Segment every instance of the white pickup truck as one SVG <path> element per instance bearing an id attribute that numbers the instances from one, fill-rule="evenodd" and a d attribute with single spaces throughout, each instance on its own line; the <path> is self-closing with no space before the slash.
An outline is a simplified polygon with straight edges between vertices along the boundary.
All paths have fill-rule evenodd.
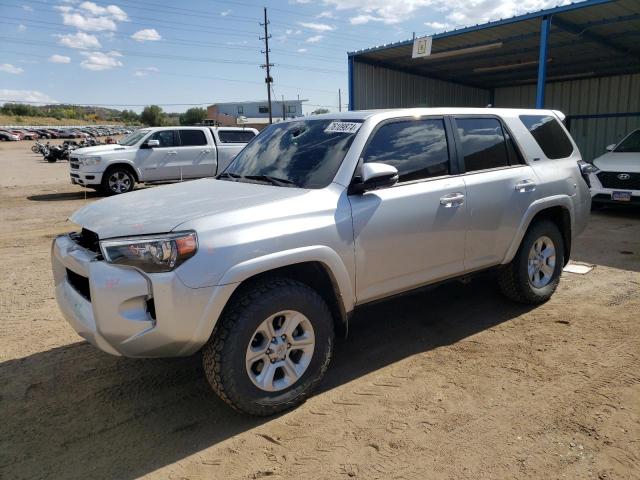
<path id="1" fill-rule="evenodd" d="M 77 149 L 70 155 L 70 177 L 73 184 L 101 190 L 105 194 L 111 195 L 125 193 L 134 189 L 136 183 L 146 183 L 176 181 L 214 176 L 223 171 L 233 159 L 258 133 L 256 129 L 235 127 L 155 127 L 140 129 L 121 139 L 118 143 Z"/>

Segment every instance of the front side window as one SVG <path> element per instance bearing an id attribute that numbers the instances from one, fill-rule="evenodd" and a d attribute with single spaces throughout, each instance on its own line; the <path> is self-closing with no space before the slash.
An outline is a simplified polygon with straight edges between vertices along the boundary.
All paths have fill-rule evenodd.
<path id="1" fill-rule="evenodd" d="M 161 130 L 156 132 L 150 136 L 149 140 L 158 140 L 160 144 L 160 147 L 172 147 L 176 146 L 176 142 L 174 136 L 174 130 Z"/>
<path id="2" fill-rule="evenodd" d="M 132 146 L 136 144 L 145 136 L 149 133 L 149 130 L 137 130 L 126 136 L 117 143 L 124 146 Z"/>
<path id="3" fill-rule="evenodd" d="M 547 158 L 552 159 L 556 159 L 565 158 L 571 155 L 573 151 L 573 146 L 557 119 L 549 115 L 521 115 L 519 118 L 533 136 Z"/>
<path id="4" fill-rule="evenodd" d="M 232 131 L 226 130 L 228 131 L 218 131 L 218 136 L 221 143 L 247 143 L 251 141 L 255 136 L 255 132 L 248 130 L 242 130 Z"/>
<path id="5" fill-rule="evenodd" d="M 456 118 L 455 122 L 460 140 L 462 144 L 462 152 L 464 157 L 465 171 L 469 172 L 504 167 L 509 166 L 509 154 L 505 137 L 500 121 L 495 118 Z"/>
<path id="6" fill-rule="evenodd" d="M 218 178 L 225 180 L 267 182 L 275 179 L 273 183 L 312 189 L 324 188 L 332 182 L 362 122 L 349 122 L 352 128 L 342 131 L 336 127 L 346 123 L 333 120 L 302 120 L 273 124 L 268 127 L 239 153 L 230 165 Z"/>
<path id="7" fill-rule="evenodd" d="M 363 161 L 384 163 L 393 166 L 398 170 L 400 182 L 404 182 L 445 175 L 449 175 L 449 155 L 443 119 L 424 119 L 416 120 L 398 121 L 381 126 L 374 135 L 363 154 Z"/>
<path id="8" fill-rule="evenodd" d="M 636 153 L 640 153 L 640 130 L 636 130 L 624 139 L 614 150 L 614 152 Z"/>
<path id="9" fill-rule="evenodd" d="M 207 140 L 205 135 L 203 131 L 194 129 L 192 130 L 179 130 L 180 137 L 182 146 L 198 146 L 207 145 Z"/>

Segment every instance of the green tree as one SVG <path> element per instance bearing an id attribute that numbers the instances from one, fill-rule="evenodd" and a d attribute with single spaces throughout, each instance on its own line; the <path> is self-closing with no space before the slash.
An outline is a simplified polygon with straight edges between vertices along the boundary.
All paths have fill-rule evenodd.
<path id="1" fill-rule="evenodd" d="M 156 105 L 152 105 L 144 108 L 140 116 L 140 120 L 145 124 L 149 126 L 162 126 L 164 118 L 165 115 L 161 107 Z"/>
<path id="2" fill-rule="evenodd" d="M 329 113 L 329 110 L 325 108 L 318 108 L 311 113 L 314 114 L 322 114 Z"/>
<path id="3" fill-rule="evenodd" d="M 193 125 L 198 124 L 203 122 L 207 115 L 206 109 L 202 108 L 195 107 L 193 108 L 189 108 L 184 114 L 180 115 L 180 125 Z"/>

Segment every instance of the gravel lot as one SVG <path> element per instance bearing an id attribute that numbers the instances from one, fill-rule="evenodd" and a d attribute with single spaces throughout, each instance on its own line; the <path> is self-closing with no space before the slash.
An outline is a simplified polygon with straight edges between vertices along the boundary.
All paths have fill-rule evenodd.
<path id="1" fill-rule="evenodd" d="M 32 142 L 0 143 L 0 320 L 0 478 L 256 478 L 413 478 L 417 479 L 548 478 L 640 479 L 640 210 L 605 209 L 593 215 L 589 229 L 574 246 L 573 260 L 597 265 L 587 275 L 564 274 L 558 293 L 546 305 L 533 309 L 509 303 L 498 294 L 491 280 L 479 278 L 466 285 L 456 283 L 361 310 L 350 326 L 350 337 L 338 343 L 334 360 L 318 394 L 296 410 L 272 419 L 250 419 L 235 414 L 214 397 L 202 375 L 199 359 L 136 360 L 108 356 L 82 341 L 64 321 L 54 301 L 49 256 L 51 238 L 69 229 L 65 218 L 79 207 L 98 198 L 95 193 L 69 184 L 67 163 L 47 164 L 28 150 Z"/>

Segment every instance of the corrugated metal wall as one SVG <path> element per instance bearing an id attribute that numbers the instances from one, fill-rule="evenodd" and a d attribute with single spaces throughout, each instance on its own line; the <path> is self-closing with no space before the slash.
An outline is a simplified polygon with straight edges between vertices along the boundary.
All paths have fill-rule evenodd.
<path id="1" fill-rule="evenodd" d="M 453 106 L 484 107 L 489 103 L 490 94 L 488 90 L 463 86 L 452 83 L 362 63 L 355 61 L 353 69 L 354 106 L 355 110 L 389 108 Z"/>
<path id="2" fill-rule="evenodd" d="M 545 107 L 560 110 L 569 116 L 636 112 L 640 112 L 640 74 L 636 74 L 549 83 L 546 87 Z M 585 119 L 571 119 L 570 130 L 584 158 L 590 160 L 604 153 L 606 145 L 617 142 L 629 131 L 640 127 L 640 117 L 634 116 Z M 535 85 L 518 86 L 495 89 L 495 107 L 535 108 Z"/>

